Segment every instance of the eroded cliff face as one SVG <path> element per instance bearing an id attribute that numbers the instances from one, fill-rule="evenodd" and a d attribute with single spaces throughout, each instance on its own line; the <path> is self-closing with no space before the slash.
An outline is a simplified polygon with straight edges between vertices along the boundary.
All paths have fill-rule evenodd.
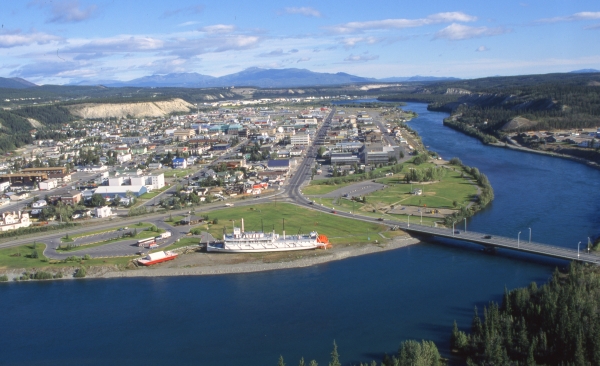
<path id="1" fill-rule="evenodd" d="M 85 103 L 68 106 L 70 113 L 76 116 L 87 119 L 111 118 L 109 117 L 123 118 L 130 117 L 135 118 L 160 117 L 178 112 L 188 112 L 194 108 L 193 105 L 181 99 L 173 99 L 166 101 L 146 102 L 124 103 Z"/>

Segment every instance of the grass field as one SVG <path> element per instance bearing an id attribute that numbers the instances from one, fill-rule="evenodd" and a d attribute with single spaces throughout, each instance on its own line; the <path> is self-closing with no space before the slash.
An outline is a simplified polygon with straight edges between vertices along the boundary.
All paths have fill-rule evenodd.
<path id="1" fill-rule="evenodd" d="M 33 243 L 29 244 L 10 248 L 0 249 L 0 269 L 13 269 L 24 268 L 35 269 L 67 267 L 79 266 L 83 262 L 86 266 L 99 265 L 124 265 L 128 263 L 131 258 L 127 257 L 100 259 L 93 259 L 82 261 L 72 262 L 52 261 L 42 255 L 46 245 L 42 243 L 38 243 L 35 245 L 38 258 L 31 257 L 34 247 Z"/>
<path id="2" fill-rule="evenodd" d="M 139 199 L 143 199 L 146 200 L 151 199 L 155 197 L 159 194 L 163 192 L 169 188 L 170 186 L 165 185 L 164 187 L 159 190 L 153 190 L 155 191 L 145 193 L 138 197 Z"/>
<path id="3" fill-rule="evenodd" d="M 477 186 L 465 178 L 461 178 L 461 173 L 449 170 L 446 175 L 440 182 L 422 184 L 416 183 L 410 184 L 401 182 L 400 178 L 384 178 L 377 181 L 389 185 L 386 189 L 374 192 L 367 195 L 367 202 L 372 203 L 378 203 L 388 205 L 404 205 L 419 206 L 431 208 L 447 208 L 451 209 L 455 208 L 453 204 L 455 200 L 459 204 L 466 204 L 475 198 L 477 194 Z M 411 194 L 413 189 L 420 189 L 424 192 L 420 196 Z M 422 164 L 426 167 L 431 164 Z"/>
<path id="4" fill-rule="evenodd" d="M 181 238 L 179 241 L 172 244 L 164 248 L 159 249 L 158 251 L 171 250 L 172 250 L 183 247 L 193 245 L 198 245 L 199 243 L 199 238 L 195 237 L 184 237 L 186 238 Z"/>
<path id="5" fill-rule="evenodd" d="M 251 207 L 237 207 L 208 212 L 209 220 L 218 219 L 218 225 L 208 224 L 208 231 L 217 238 L 221 238 L 224 227 L 227 232 L 231 232 L 235 219 L 235 226 L 241 226 L 241 218 L 244 218 L 246 231 L 261 231 L 264 223 L 264 231 L 274 230 L 281 235 L 283 228 L 283 219 L 285 219 L 285 229 L 287 234 L 307 233 L 313 230 L 326 235 L 333 244 L 347 244 L 368 242 L 368 237 L 374 238 L 376 233 L 388 230 L 385 225 L 354 220 L 345 218 L 335 215 L 303 208 L 290 204 L 280 203 L 276 204 L 264 204 Z M 206 229 L 207 224 L 196 226 Z"/>
<path id="6" fill-rule="evenodd" d="M 193 172 L 193 170 L 191 169 L 172 169 L 174 170 L 169 170 L 164 172 L 164 177 L 167 178 L 180 178 L 185 176 Z"/>

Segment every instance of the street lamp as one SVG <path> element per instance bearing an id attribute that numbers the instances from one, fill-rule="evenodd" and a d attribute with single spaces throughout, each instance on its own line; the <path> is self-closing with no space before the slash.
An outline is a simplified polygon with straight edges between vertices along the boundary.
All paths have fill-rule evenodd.
<path id="1" fill-rule="evenodd" d="M 531 229 L 529 226 L 528 230 L 529 228 L 529 243 L 531 243 L 531 232 L 532 234 Z"/>
<path id="2" fill-rule="evenodd" d="M 410 214 L 408 214 L 408 225 L 406 226 L 410 227 Z"/>
<path id="3" fill-rule="evenodd" d="M 452 228 L 452 234 L 454 237 L 455 233 L 455 222 L 453 222 L 452 225 L 453 225 Z"/>
<path id="4" fill-rule="evenodd" d="M 464 230 L 466 234 L 467 231 L 467 220 L 468 219 L 464 218 Z"/>
<path id="5" fill-rule="evenodd" d="M 580 248 L 581 240 L 578 244 L 578 259 L 580 256 Z"/>
<path id="6" fill-rule="evenodd" d="M 518 249 L 520 246 L 520 237 L 521 231 L 519 231 L 518 234 Z"/>

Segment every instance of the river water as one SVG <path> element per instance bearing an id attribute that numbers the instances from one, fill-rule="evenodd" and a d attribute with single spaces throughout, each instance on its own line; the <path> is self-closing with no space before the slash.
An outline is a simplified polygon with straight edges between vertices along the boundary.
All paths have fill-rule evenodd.
<path id="1" fill-rule="evenodd" d="M 0 364 L 21 365 L 94 365 L 117 364 L 144 365 L 175 364 L 184 365 L 275 365 L 280 354 L 290 366 L 303 357 L 326 364 L 335 338 L 344 364 L 382 358 L 382 354 L 395 352 L 400 342 L 407 339 L 432 339 L 446 356 L 453 319 L 465 330 L 469 327 L 474 306 L 482 307 L 490 300 L 500 300 L 505 287 L 512 288 L 546 281 L 556 266 L 564 266 L 566 262 L 507 252 L 490 255 L 482 253 L 477 246 L 450 241 L 438 241 L 306 268 L 247 274 L 214 276 L 15 283 L 0 285 Z M 594 198 L 598 191 L 600 172 L 571 161 L 483 146 L 478 141 L 441 126 L 446 114 L 426 111 L 426 105 L 410 103 L 406 108 L 417 111 L 420 115 L 409 124 L 421 134 L 426 145 L 446 158 L 457 156 L 467 165 L 476 166 L 489 177 L 497 195 L 493 205 L 467 222 L 471 229 L 499 235 L 527 237 L 531 226 L 534 241 L 573 247 L 596 232 L 598 204 Z"/>

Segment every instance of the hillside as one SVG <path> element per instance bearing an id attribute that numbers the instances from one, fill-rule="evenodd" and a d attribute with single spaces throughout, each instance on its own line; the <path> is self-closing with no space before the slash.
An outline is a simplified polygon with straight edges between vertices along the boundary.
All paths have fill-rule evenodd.
<path id="1" fill-rule="evenodd" d="M 480 135 L 488 135 L 501 139 L 508 130 L 522 131 L 595 127 L 600 124 L 600 73 L 569 73 L 565 74 L 531 75 L 478 79 L 433 83 L 408 93 L 382 96 L 380 100 L 410 100 L 430 103 L 429 108 L 433 110 L 445 111 L 453 114 L 452 118 L 447 121 L 451 126 L 466 132 L 467 127 L 479 131 Z"/>
<path id="2" fill-rule="evenodd" d="M 135 118 L 160 117 L 177 112 L 188 112 L 195 106 L 181 99 L 173 99 L 164 101 L 148 102 L 122 103 L 115 104 L 113 103 L 87 103 L 75 104 L 66 106 L 70 113 L 75 116 L 86 119 L 115 118 L 124 118 L 128 117 Z"/>

